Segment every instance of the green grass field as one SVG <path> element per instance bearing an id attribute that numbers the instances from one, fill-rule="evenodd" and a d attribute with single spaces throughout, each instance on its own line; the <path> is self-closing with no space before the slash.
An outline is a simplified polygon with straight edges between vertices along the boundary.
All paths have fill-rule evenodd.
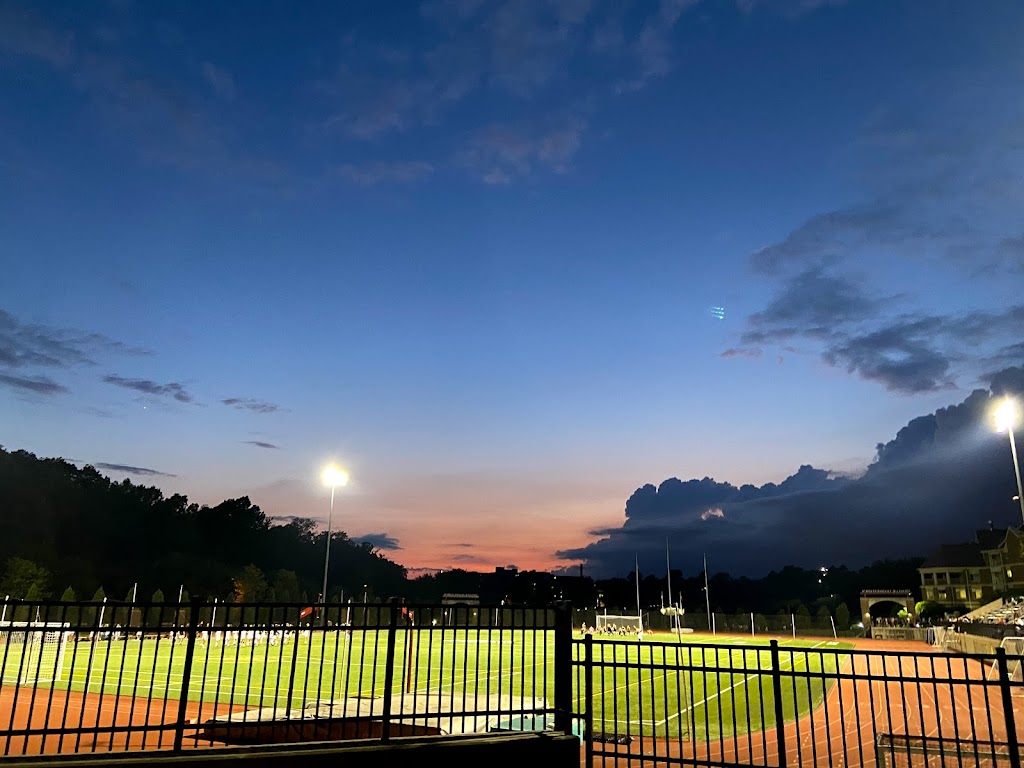
<path id="1" fill-rule="evenodd" d="M 775 723 L 772 682 L 766 672 L 772 666 L 766 641 L 714 638 L 729 648 L 709 648 L 712 638 L 689 635 L 681 643 L 668 635 L 614 643 L 594 642 L 592 686 L 595 731 L 705 739 L 760 730 Z M 310 701 L 381 695 L 385 688 L 387 631 L 357 630 L 350 635 L 338 631 L 316 632 L 284 644 L 239 645 L 197 642 L 187 689 L 187 699 L 261 707 L 299 707 Z M 553 633 L 527 630 L 459 630 L 435 628 L 397 633 L 392 692 L 439 693 L 460 702 L 464 695 L 542 697 L 553 705 Z M 60 679 L 51 687 L 111 696 L 178 700 L 182 693 L 186 667 L 186 643 L 183 639 L 122 637 L 65 644 Z M 786 677 L 782 686 L 784 720 L 804 714 L 822 701 L 846 646 L 836 642 L 783 641 L 779 668 L 818 673 L 816 677 Z M 21 662 L 19 646 L 6 645 L 1 659 L 6 684 Z M 578 712 L 584 710 L 582 666 L 573 664 L 573 683 Z M 574 643 L 574 658 L 583 659 L 583 643 Z"/>

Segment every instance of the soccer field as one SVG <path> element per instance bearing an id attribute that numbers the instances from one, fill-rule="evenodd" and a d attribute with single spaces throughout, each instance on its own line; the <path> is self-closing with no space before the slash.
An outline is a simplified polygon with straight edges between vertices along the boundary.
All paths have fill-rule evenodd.
<path id="1" fill-rule="evenodd" d="M 593 641 L 592 678 L 594 732 L 623 732 L 702 740 L 759 730 L 775 723 L 770 653 L 766 642 L 728 638 L 729 648 L 711 646 L 718 638 L 688 636 L 683 643 L 667 636 L 613 642 Z M 312 702 L 382 695 L 386 684 L 388 631 L 356 629 L 351 633 L 332 629 L 290 634 L 285 641 L 256 643 L 195 642 L 186 695 L 189 700 L 258 707 L 296 708 Z M 527 630 L 433 628 L 399 630 L 394 649 L 392 695 L 431 693 L 473 710 L 475 697 L 541 697 L 554 706 L 554 633 Z M 119 699 L 179 700 L 186 674 L 187 644 L 183 638 L 125 636 L 67 643 L 62 657 L 60 679 L 51 686 Z M 822 701 L 846 647 L 838 642 L 787 641 L 780 643 L 780 669 L 813 673 L 784 679 L 781 689 L 784 721 L 804 714 Z M 573 642 L 573 686 L 577 712 L 584 710 L 583 642 Z M 18 664 L 16 647 L 7 647 L 6 669 Z"/>

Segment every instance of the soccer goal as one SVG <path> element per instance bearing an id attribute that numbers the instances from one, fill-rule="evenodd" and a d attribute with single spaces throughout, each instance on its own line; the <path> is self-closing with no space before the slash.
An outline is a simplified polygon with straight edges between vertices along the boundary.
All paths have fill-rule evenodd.
<path id="1" fill-rule="evenodd" d="M 1022 657 L 1024 657 L 1024 637 L 1004 637 L 999 645 L 1006 651 L 1009 677 L 1011 681 L 1018 682 L 1024 682 L 1024 670 L 1022 670 Z"/>
<path id="2" fill-rule="evenodd" d="M 634 634 L 641 632 L 643 628 L 641 617 L 637 615 L 597 615 L 595 628 L 598 633 L 608 634 L 609 633 L 614 634 L 620 632 Z"/>
<path id="3" fill-rule="evenodd" d="M 54 683 L 63 680 L 64 656 L 69 634 L 67 624 L 42 622 L 6 622 L 0 626 L 0 666 L 2 670 L 0 680 L 4 684 L 25 684 L 30 685 Z"/>

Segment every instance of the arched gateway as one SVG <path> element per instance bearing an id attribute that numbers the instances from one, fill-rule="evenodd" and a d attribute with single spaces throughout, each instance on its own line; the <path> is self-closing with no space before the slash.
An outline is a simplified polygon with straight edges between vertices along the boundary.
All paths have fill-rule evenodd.
<path id="1" fill-rule="evenodd" d="M 878 603 L 891 602 L 903 606 L 908 614 L 909 623 L 913 625 L 916 621 L 915 609 L 916 605 L 915 598 L 912 591 L 908 590 L 863 590 L 860 594 L 860 603 L 861 619 L 866 627 L 870 627 L 872 623 L 870 612 L 870 607 Z"/>

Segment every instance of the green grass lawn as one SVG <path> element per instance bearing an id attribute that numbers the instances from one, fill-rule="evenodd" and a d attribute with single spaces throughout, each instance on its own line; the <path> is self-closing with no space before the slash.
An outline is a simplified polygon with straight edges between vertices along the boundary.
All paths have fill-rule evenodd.
<path id="1" fill-rule="evenodd" d="M 594 731 L 705 739 L 760 730 L 775 723 L 772 680 L 766 673 L 772 665 L 766 641 L 713 638 L 729 648 L 712 648 L 702 636 L 686 636 L 681 643 L 666 635 L 616 642 L 594 642 L 592 682 Z M 298 707 L 310 701 L 382 695 L 386 680 L 387 631 L 356 630 L 350 635 L 335 630 L 315 631 L 285 644 L 235 645 L 197 642 L 186 694 L 189 700 L 256 706 Z M 397 633 L 392 691 L 440 694 L 460 702 L 465 694 L 544 698 L 553 705 L 553 633 L 528 630 L 458 630 L 434 628 Z M 186 668 L 186 641 L 165 638 L 123 638 L 65 644 L 61 678 L 52 687 L 111 696 L 177 700 L 182 694 Z M 785 677 L 781 686 L 785 720 L 798 717 L 822 701 L 847 645 L 834 642 L 782 641 L 779 668 L 816 673 L 813 677 Z M 576 711 L 584 710 L 582 666 L 572 667 Z M 19 664 L 18 647 L 10 645 L 2 659 L 5 680 Z M 583 659 L 583 644 L 574 642 L 574 658 Z"/>

